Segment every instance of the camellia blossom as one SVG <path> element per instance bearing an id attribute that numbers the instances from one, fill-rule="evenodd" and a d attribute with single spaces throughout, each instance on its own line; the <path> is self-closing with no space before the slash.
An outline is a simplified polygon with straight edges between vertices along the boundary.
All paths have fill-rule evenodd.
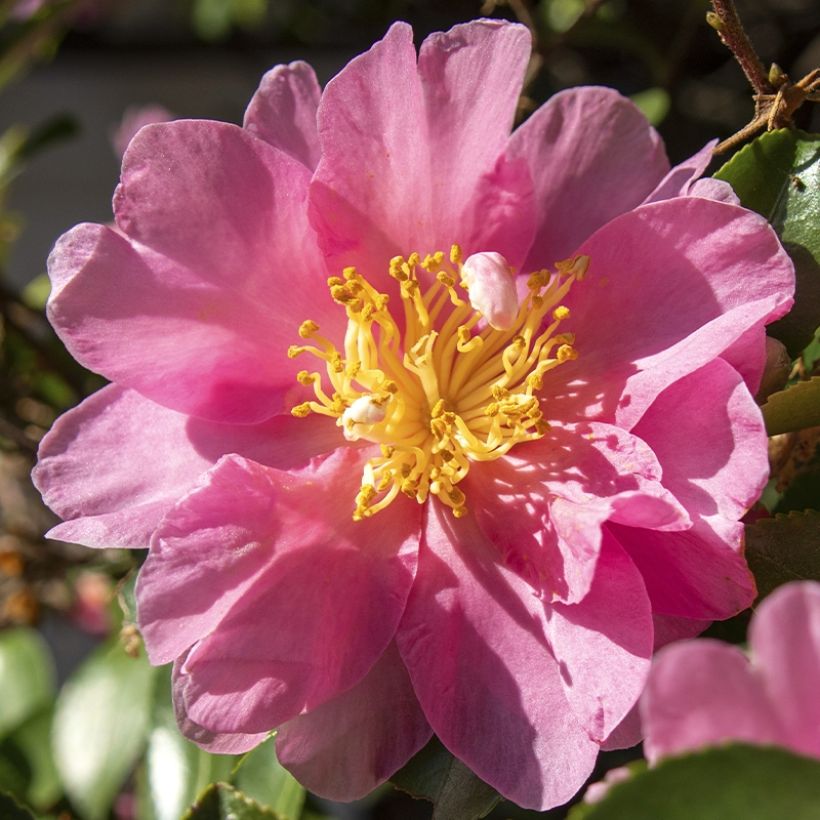
<path id="1" fill-rule="evenodd" d="M 661 651 L 653 665 L 640 709 L 646 734 L 645 750 L 649 761 L 731 740 L 757 744 L 782 746 L 804 755 L 820 759 L 820 582 L 792 582 L 775 591 L 760 604 L 749 626 L 750 659 L 738 647 L 712 640 L 682 641 Z"/>
<path id="2" fill-rule="evenodd" d="M 52 323 L 74 356 L 113 382 L 61 418 L 43 442 L 35 480 L 63 521 L 51 535 L 91 546 L 151 547 L 137 587 L 139 622 L 152 663 L 174 662 L 175 705 L 183 732 L 207 749 L 228 753 L 250 749 L 276 727 L 279 759 L 310 789 L 336 799 L 356 799 L 390 776 L 435 733 L 449 750 L 504 795 L 525 807 L 545 808 L 567 801 L 583 784 L 601 746 L 638 740 L 625 718 L 641 693 L 654 646 L 746 608 L 755 588 L 743 558 L 741 518 L 766 481 L 766 436 L 753 399 L 764 363 L 764 326 L 791 306 L 793 267 L 766 220 L 739 207 L 725 183 L 700 180 L 712 146 L 671 170 L 658 136 L 631 102 L 606 88 L 560 92 L 510 133 L 531 45 L 523 26 L 482 19 L 430 36 L 416 54 L 409 25 L 398 23 L 321 90 L 310 67 L 301 62 L 276 67 L 265 76 L 240 126 L 183 120 L 144 127 L 128 147 L 114 203 L 116 227 L 82 224 L 61 237 L 50 258 Z"/>

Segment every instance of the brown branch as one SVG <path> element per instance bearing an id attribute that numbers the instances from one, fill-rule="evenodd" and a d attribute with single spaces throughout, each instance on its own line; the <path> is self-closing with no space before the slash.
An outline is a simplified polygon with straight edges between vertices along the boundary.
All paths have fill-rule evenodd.
<path id="1" fill-rule="evenodd" d="M 742 69 L 752 87 L 757 94 L 772 94 L 774 90 L 763 64 L 756 52 L 741 22 L 733 0 L 711 0 L 714 12 L 707 14 L 707 21 L 717 32 L 722 42 L 732 53 Z"/>

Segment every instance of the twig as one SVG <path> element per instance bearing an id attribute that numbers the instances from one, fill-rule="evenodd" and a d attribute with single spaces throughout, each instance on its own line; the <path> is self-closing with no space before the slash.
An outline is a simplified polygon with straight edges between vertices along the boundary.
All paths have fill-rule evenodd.
<path id="1" fill-rule="evenodd" d="M 770 94 L 775 91 L 762 62 L 756 52 L 741 22 L 733 0 L 711 0 L 714 12 L 707 14 L 707 21 L 717 32 L 722 42 L 732 53 L 744 72 L 750 84 L 757 94 Z"/>
<path id="2" fill-rule="evenodd" d="M 715 147 L 712 154 L 720 154 L 734 148 L 763 129 L 772 130 L 793 126 L 794 113 L 807 101 L 820 101 L 820 69 L 815 69 L 794 84 L 775 63 L 767 73 L 741 22 L 733 0 L 711 0 L 714 11 L 706 13 L 707 22 L 716 30 L 721 40 L 730 50 L 742 69 L 754 91 L 755 116 L 747 125 Z"/>

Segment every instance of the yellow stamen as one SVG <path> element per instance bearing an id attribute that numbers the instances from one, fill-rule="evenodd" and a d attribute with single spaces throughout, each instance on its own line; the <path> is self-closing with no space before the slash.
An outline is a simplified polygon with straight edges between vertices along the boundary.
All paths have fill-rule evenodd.
<path id="1" fill-rule="evenodd" d="M 472 308 L 462 282 L 462 249 L 454 243 L 449 251 L 393 257 L 387 270 L 401 297 L 404 321 L 402 327 L 388 308 L 389 299 L 352 266 L 327 281 L 331 296 L 347 312 L 348 324 L 341 349 L 319 333 L 319 326 L 309 319 L 299 325 L 298 335 L 312 344 L 290 346 L 288 357 L 308 354 L 324 362 L 326 375 L 302 369 L 296 381 L 312 389 L 316 400 L 299 403 L 290 412 L 300 418 L 314 412 L 334 418 L 347 439 L 363 439 L 380 445 L 379 454 L 366 463 L 359 492 L 354 501 L 353 520 L 367 519 L 389 505 L 401 493 L 422 503 L 432 494 L 458 518 L 467 514 L 467 498 L 458 486 L 475 463 L 497 459 L 519 443 L 536 440 L 549 433 L 541 392 L 547 372 L 578 357 L 574 334 L 555 331 L 571 312 L 562 303 L 574 282 L 583 279 L 590 261 L 584 256 L 555 263 L 556 272 L 536 271 L 527 278 L 529 294 L 522 301 L 514 324 L 504 331 L 481 325 L 482 316 Z"/>

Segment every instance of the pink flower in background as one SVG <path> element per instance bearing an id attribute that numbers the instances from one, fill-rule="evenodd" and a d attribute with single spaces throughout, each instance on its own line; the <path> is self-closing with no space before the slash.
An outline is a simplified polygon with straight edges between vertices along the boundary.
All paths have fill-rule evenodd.
<path id="1" fill-rule="evenodd" d="M 248 750 L 276 726 L 278 756 L 310 789 L 339 800 L 360 797 L 393 773 L 435 733 L 453 753 L 515 803 L 538 808 L 564 803 L 583 784 L 603 743 L 635 743 L 635 731 L 619 726 L 643 687 L 654 645 L 703 630 L 704 622 L 733 615 L 750 604 L 755 588 L 742 556 L 742 516 L 758 495 L 767 476 L 765 431 L 753 400 L 765 359 L 763 326 L 789 309 L 793 285 L 792 265 L 765 220 L 737 206 L 724 183 L 696 182 L 709 160 L 709 147 L 671 171 L 658 136 L 630 101 L 603 87 L 561 92 L 510 134 L 530 48 L 528 31 L 519 25 L 479 20 L 427 38 L 417 56 L 409 26 L 399 23 L 320 91 L 312 70 L 301 61 L 269 71 L 247 110 L 243 128 L 217 122 L 181 121 L 142 128 L 127 150 L 114 204 L 117 229 L 81 224 L 60 239 L 51 256 L 51 321 L 75 357 L 114 382 L 60 419 L 43 442 L 35 480 L 64 521 L 51 534 L 92 546 L 151 547 L 138 584 L 139 620 L 152 663 L 175 662 L 173 696 L 186 735 L 216 752 Z"/>
<path id="2" fill-rule="evenodd" d="M 646 735 L 645 750 L 649 761 L 727 741 L 780 745 L 804 755 L 820 758 L 820 584 L 813 582 L 794 582 L 781 587 L 761 603 L 750 624 L 748 658 L 739 648 L 712 640 L 685 641 L 662 650 L 654 664 L 640 705 Z"/>
<path id="3" fill-rule="evenodd" d="M 141 106 L 132 106 L 126 109 L 121 121 L 113 131 L 111 137 L 112 144 L 117 155 L 122 158 L 130 142 L 140 129 L 147 125 L 172 121 L 176 118 L 174 114 L 162 105 L 156 104 L 149 104 Z"/>

